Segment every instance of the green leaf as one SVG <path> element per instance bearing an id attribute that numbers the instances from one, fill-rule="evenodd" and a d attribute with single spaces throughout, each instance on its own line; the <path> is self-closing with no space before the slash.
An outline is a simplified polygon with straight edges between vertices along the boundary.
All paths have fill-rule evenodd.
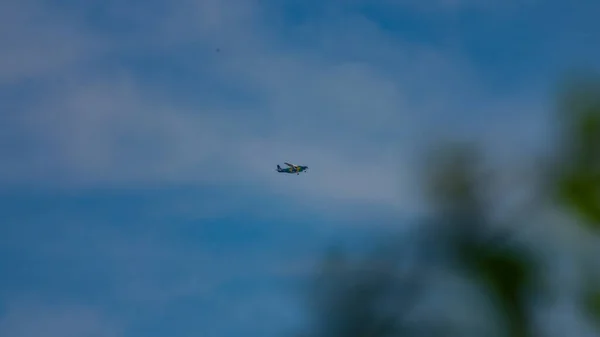
<path id="1" fill-rule="evenodd" d="M 586 311 L 591 318 L 592 322 L 600 329 L 600 287 L 597 287 L 592 290 L 588 291 L 585 298 L 585 307 Z"/>
<path id="2" fill-rule="evenodd" d="M 476 280 L 485 287 L 507 325 L 511 336 L 520 337 L 530 336 L 531 330 L 531 321 L 528 315 L 527 298 L 527 291 L 534 283 L 535 270 L 533 262 L 524 251 L 501 244 L 497 245 L 484 242 L 479 242 L 474 244 L 462 246 L 460 258 Z"/>

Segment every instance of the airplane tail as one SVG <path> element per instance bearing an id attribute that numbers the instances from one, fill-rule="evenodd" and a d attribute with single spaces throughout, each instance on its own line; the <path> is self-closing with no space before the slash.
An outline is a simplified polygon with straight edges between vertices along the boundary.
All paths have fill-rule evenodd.
<path id="1" fill-rule="evenodd" d="M 280 165 L 277 165 L 277 170 L 280 171 L 281 169 Z"/>

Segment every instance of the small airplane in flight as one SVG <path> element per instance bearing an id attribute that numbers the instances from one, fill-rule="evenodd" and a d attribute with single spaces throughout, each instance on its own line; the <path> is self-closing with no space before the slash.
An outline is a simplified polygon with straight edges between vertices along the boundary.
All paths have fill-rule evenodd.
<path id="1" fill-rule="evenodd" d="M 300 172 L 305 172 L 308 168 L 308 166 L 304 166 L 291 164 L 286 162 L 285 164 L 290 167 L 286 168 L 281 168 L 281 165 L 277 165 L 277 172 L 284 173 L 296 173 L 298 176 Z"/>

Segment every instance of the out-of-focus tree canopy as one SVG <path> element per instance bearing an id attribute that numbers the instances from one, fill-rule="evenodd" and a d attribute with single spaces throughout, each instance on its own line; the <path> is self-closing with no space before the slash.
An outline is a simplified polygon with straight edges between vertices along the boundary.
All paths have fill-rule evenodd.
<path id="1" fill-rule="evenodd" d="M 359 262 L 348 260 L 340 253 L 328 259 L 315 287 L 313 312 L 315 319 L 314 336 L 327 337 L 440 336 L 482 336 L 481 332 L 469 334 L 467 328 L 450 324 L 438 311 L 430 313 L 431 319 L 414 319 L 417 309 L 425 303 L 432 281 L 439 283 L 439 275 L 453 275 L 470 285 L 474 296 L 481 295 L 491 307 L 493 321 L 501 328 L 497 335 L 521 337 L 544 335 L 540 326 L 548 323 L 536 319 L 540 297 L 547 297 L 547 303 L 553 303 L 545 278 L 554 277 L 543 272 L 547 263 L 537 251 L 542 244 L 528 244 L 514 239 L 514 232 L 529 225 L 526 219 L 518 219 L 512 224 L 498 224 L 490 214 L 493 210 L 493 177 L 483 165 L 483 153 L 473 146 L 456 144 L 437 148 L 425 163 L 427 167 L 424 186 L 429 197 L 434 220 L 418 225 L 421 240 L 408 240 L 418 254 L 399 254 L 381 253 Z M 557 111 L 558 141 L 552 166 L 539 172 L 540 177 L 550 170 L 552 174 L 541 194 L 550 191 L 550 203 L 575 220 L 562 225 L 585 224 L 591 238 L 600 228 L 600 76 L 570 83 L 561 93 Z M 575 299 L 581 305 L 582 319 L 596 324 L 600 333 L 600 282 L 597 264 L 586 268 L 579 298 Z M 446 316 L 450 317 L 461 306 L 461 302 L 446 302 Z M 471 307 L 473 320 L 479 319 L 477 313 L 488 309 Z M 549 206 L 539 204 L 539 209 Z M 412 268 L 399 268 L 408 265 Z M 409 245 L 405 242 L 397 245 Z"/>

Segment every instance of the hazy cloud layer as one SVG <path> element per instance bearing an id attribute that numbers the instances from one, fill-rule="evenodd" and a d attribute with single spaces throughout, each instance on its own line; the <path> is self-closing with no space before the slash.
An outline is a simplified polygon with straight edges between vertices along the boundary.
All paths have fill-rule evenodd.
<path id="1" fill-rule="evenodd" d="M 93 309 L 81 305 L 49 304 L 42 304 L 36 301 L 22 300 L 10 304 L 4 309 L 7 314 L 0 317 L 0 335 L 11 337 L 35 337 L 39 336 L 58 337 L 118 337 L 123 336 L 117 324 Z"/>
<path id="2" fill-rule="evenodd" d="M 3 183 L 65 186 L 199 184 L 207 182 L 248 183 L 313 197 L 384 202 L 412 209 L 417 206 L 412 174 L 413 153 L 434 135 L 451 134 L 479 126 L 480 112 L 468 113 L 491 103 L 481 82 L 464 57 L 451 48 L 414 42 L 381 29 L 378 25 L 357 13 L 324 11 L 323 18 L 291 25 L 285 23 L 286 14 L 256 1 L 190 1 L 134 3 L 110 1 L 63 8 L 43 2 L 15 1 L 3 2 L 3 51 L 0 79 L 7 91 L 2 125 L 10 144 L 1 150 Z M 303 163 L 312 167 L 307 177 L 284 177 L 273 174 L 275 164 L 285 161 Z M 509 110 L 532 106 L 516 97 L 514 104 L 504 103 Z"/>

